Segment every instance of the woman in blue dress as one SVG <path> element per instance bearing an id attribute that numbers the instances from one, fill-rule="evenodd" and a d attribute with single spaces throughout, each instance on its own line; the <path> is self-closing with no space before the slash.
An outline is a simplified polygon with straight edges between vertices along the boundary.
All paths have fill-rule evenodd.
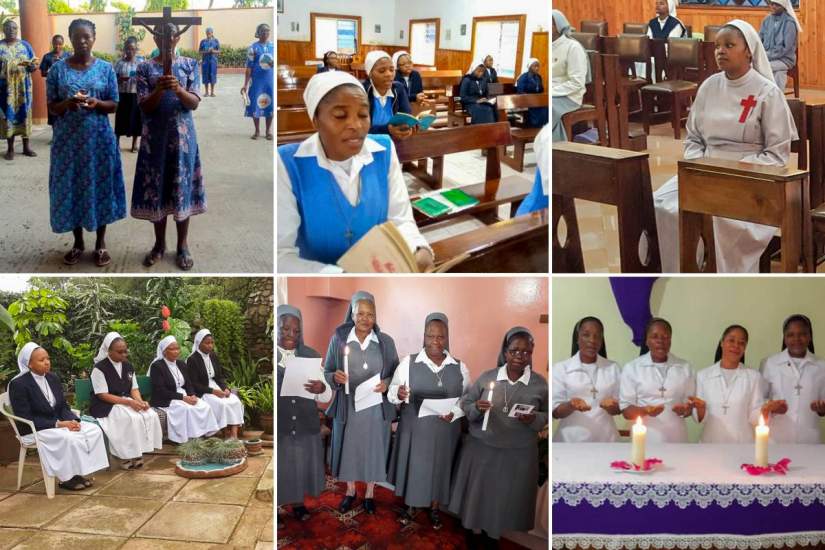
<path id="1" fill-rule="evenodd" d="M 497 114 L 494 105 L 488 102 L 488 93 L 487 88 L 488 82 L 486 68 L 484 62 L 478 62 L 473 64 L 463 78 L 460 85 L 460 95 L 462 108 L 469 113 L 471 117 L 471 124 L 494 123 L 497 119 Z"/>
<path id="2" fill-rule="evenodd" d="M 37 70 L 37 59 L 31 45 L 26 41 L 18 38 L 19 28 L 14 20 L 6 20 L 3 25 L 4 40 L 0 40 L 0 138 L 6 139 L 8 147 L 5 160 L 14 160 L 14 137 L 20 135 L 23 143 L 23 155 L 31 157 L 37 156 L 29 144 L 32 121 L 32 86 L 31 73 Z"/>
<path id="3" fill-rule="evenodd" d="M 215 97 L 215 85 L 217 81 L 218 61 L 218 55 L 220 51 L 220 43 L 214 36 L 214 31 L 212 27 L 206 28 L 206 39 L 201 40 L 199 47 L 199 51 L 202 57 L 202 81 L 204 85 L 204 97 Z"/>
<path id="4" fill-rule="evenodd" d="M 252 117 L 255 129 L 252 140 L 260 138 L 260 118 L 264 117 L 266 121 L 266 140 L 273 140 L 271 129 L 274 109 L 273 104 L 274 70 L 274 45 L 269 39 L 272 30 L 268 24 L 261 24 L 257 27 L 255 35 L 258 41 L 252 44 L 248 51 L 248 59 L 244 85 L 241 92 L 249 101 L 245 113 L 245 117 Z"/>
<path id="5" fill-rule="evenodd" d="M 70 54 L 64 50 L 64 37 L 58 34 L 52 37 L 52 51 L 45 54 L 40 64 L 40 71 L 43 78 L 47 78 L 48 70 L 58 61 L 70 57 Z M 48 125 L 53 127 L 54 115 L 48 112 Z"/>
<path id="6" fill-rule="evenodd" d="M 189 217 L 205 212 L 207 207 L 197 140 L 192 112 L 197 109 L 200 102 L 200 82 L 198 62 L 190 58 L 177 56 L 172 53 L 180 38 L 176 35 L 169 45 L 169 53 L 172 57 L 171 75 L 164 75 L 162 56 L 155 57 L 139 65 L 137 71 L 137 87 L 138 101 L 143 117 L 143 126 L 132 195 L 131 217 L 152 221 L 154 228 L 155 244 L 143 261 L 144 266 L 150 267 L 163 258 L 166 248 L 167 217 L 172 214 L 177 228 L 177 246 L 176 263 L 181 270 L 188 271 L 194 265 L 188 246 Z M 173 35 L 179 32 L 177 25 L 171 24 Z M 154 38 L 159 49 L 161 39 L 157 34 Z"/>
<path id="7" fill-rule="evenodd" d="M 519 94 L 542 94 L 545 90 L 540 73 L 540 65 L 538 60 L 534 58 L 529 58 L 525 64 L 524 70 L 517 80 L 516 91 Z M 535 128 L 540 128 L 547 124 L 549 120 L 549 112 L 547 107 L 533 107 L 528 109 L 526 120 L 528 127 Z"/>
<path id="8" fill-rule="evenodd" d="M 125 190 L 120 156 L 115 135 L 109 123 L 108 115 L 115 112 L 119 98 L 117 80 L 112 65 L 91 55 L 96 35 L 94 22 L 78 18 L 69 25 L 69 37 L 75 52 L 72 56 L 58 62 L 49 69 L 47 77 L 47 99 L 49 112 L 54 116 L 54 139 L 52 144 L 49 183 L 51 228 L 56 233 L 73 231 L 74 244 L 62 260 L 69 265 L 77 264 L 84 250 L 83 229 L 97 232 L 94 260 L 98 268 L 106 265 L 112 261 L 105 244 L 106 226 L 126 216 Z"/>

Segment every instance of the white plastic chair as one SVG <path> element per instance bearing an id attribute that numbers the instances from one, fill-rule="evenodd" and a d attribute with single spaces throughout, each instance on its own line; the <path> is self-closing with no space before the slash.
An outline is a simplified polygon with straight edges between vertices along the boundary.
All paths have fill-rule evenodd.
<path id="1" fill-rule="evenodd" d="M 0 394 L 0 411 L 10 422 L 17 438 L 21 444 L 18 465 L 17 490 L 21 490 L 22 480 L 27 449 L 38 449 L 38 456 L 41 456 L 38 448 L 37 431 L 32 421 L 14 415 L 11 406 L 9 394 L 8 392 Z M 54 498 L 55 492 L 55 477 L 47 475 L 41 459 L 41 465 L 47 498 L 50 499 Z M 34 439 L 34 443 L 24 443 L 15 421 L 18 421 L 26 424 L 31 428 Z"/>

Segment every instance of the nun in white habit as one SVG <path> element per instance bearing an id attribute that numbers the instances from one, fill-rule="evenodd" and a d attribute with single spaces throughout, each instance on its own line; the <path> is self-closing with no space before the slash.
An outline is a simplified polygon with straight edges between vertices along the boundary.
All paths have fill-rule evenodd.
<path id="1" fill-rule="evenodd" d="M 243 404 L 237 396 L 231 392 L 225 380 L 222 367 L 217 356 L 214 352 L 214 339 L 210 331 L 204 328 L 197 332 L 194 338 L 193 353 L 187 358 L 187 365 L 196 396 L 204 400 L 212 410 L 220 430 L 229 426 L 229 437 L 237 439 L 239 427 L 244 423 L 244 409 Z"/>
<path id="2" fill-rule="evenodd" d="M 135 469 L 143 466 L 143 454 L 162 448 L 162 429 L 158 415 L 142 397 L 140 393 L 134 368 L 128 361 L 128 349 L 124 338 L 118 332 L 108 332 L 104 339 L 95 358 L 95 365 L 91 375 L 93 394 L 91 398 L 90 414 L 95 417 L 109 440 L 109 447 L 111 454 L 121 459 L 121 469 Z"/>
<path id="3" fill-rule="evenodd" d="M 782 91 L 776 86 L 767 56 L 756 32 L 749 23 L 735 19 L 724 26 L 717 36 L 716 59 L 722 71 L 711 76 L 700 87 L 688 117 L 684 159 L 717 158 L 766 165 L 786 166 L 790 157 L 791 142 L 798 137 L 793 118 Z M 719 272 L 757 272 L 760 256 L 775 233 L 774 228 L 758 224 L 714 217 L 713 221 L 715 237 L 717 268 Z M 674 176 L 653 194 L 662 260 L 663 272 L 679 272 L 678 197 L 678 179 Z"/>
<path id="4" fill-rule="evenodd" d="M 218 425 L 212 410 L 206 402 L 196 396 L 192 383 L 188 375 L 186 364 L 178 359 L 180 352 L 180 347 L 174 336 L 169 335 L 162 339 L 158 344 L 156 358 L 149 369 L 152 388 L 151 405 L 166 411 L 168 438 L 175 443 L 184 443 L 190 439 L 213 434 L 219 430 Z"/>
<path id="5" fill-rule="evenodd" d="M 36 438 L 28 424 L 17 423 L 21 441 L 26 444 L 36 444 L 44 474 L 58 479 L 62 488 L 70 490 L 80 490 L 92 486 L 92 480 L 82 477 L 109 466 L 102 430 L 94 423 L 82 422 L 71 410 L 65 400 L 59 378 L 50 371 L 51 365 L 47 351 L 32 341 L 23 346 L 18 355 L 18 365 L 21 373 L 9 383 L 10 400 L 13 414 L 31 421 L 37 433 Z"/>

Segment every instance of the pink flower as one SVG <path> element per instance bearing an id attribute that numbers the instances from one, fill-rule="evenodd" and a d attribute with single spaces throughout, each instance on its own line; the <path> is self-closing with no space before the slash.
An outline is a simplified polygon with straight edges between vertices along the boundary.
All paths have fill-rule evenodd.
<path id="1" fill-rule="evenodd" d="M 162 324 L 162 328 L 164 332 L 168 332 L 170 329 L 170 324 L 168 320 L 163 320 Z"/>
<path id="2" fill-rule="evenodd" d="M 161 309 L 161 313 L 164 319 L 167 319 L 170 315 L 171 313 L 169 308 L 165 305 L 163 305 Z"/>
<path id="3" fill-rule="evenodd" d="M 750 475 L 755 476 L 773 472 L 782 475 L 786 475 L 791 460 L 787 458 L 784 458 L 774 464 L 770 464 L 765 467 L 758 466 L 751 464 L 742 464 L 741 469 L 745 470 Z"/>

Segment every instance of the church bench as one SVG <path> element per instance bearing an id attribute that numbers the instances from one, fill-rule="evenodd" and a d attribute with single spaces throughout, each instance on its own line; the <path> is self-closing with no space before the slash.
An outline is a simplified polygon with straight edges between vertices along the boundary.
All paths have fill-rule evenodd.
<path id="1" fill-rule="evenodd" d="M 679 199 L 680 268 L 682 272 L 716 272 L 715 242 L 712 215 L 781 228 L 781 267 L 784 272 L 798 272 L 800 261 L 805 260 L 805 271 L 812 271 L 812 237 L 810 215 L 810 191 L 807 171 L 789 167 L 766 166 L 720 159 L 699 159 L 678 162 Z M 697 251 L 700 241 L 704 246 L 704 253 L 697 263 Z"/>
<path id="2" fill-rule="evenodd" d="M 302 78 L 310 78 L 316 74 L 318 69 L 317 65 L 299 65 L 295 66 L 285 65 L 278 65 L 278 75 L 287 75 L 291 77 Z"/>
<path id="3" fill-rule="evenodd" d="M 548 238 L 547 209 L 501 221 L 455 236 L 432 243 L 437 265 L 463 255 L 465 259 L 448 269 L 448 272 L 475 273 L 497 272 L 502 273 L 546 273 L 548 269 L 548 257 L 547 246 Z"/>
<path id="4" fill-rule="evenodd" d="M 469 125 L 471 120 L 469 112 L 465 111 L 461 104 L 460 95 L 460 82 L 453 85 L 448 98 L 448 127 Z M 500 95 L 508 95 L 517 93 L 514 83 L 504 83 L 498 82 L 488 84 L 488 97 L 496 97 Z"/>
<path id="5" fill-rule="evenodd" d="M 284 144 L 302 141 L 312 135 L 315 131 L 305 107 L 294 107 L 290 108 L 279 108 L 276 113 L 277 125 L 277 144 Z"/>
<path id="6" fill-rule="evenodd" d="M 285 107 L 305 107 L 303 96 L 305 89 L 303 88 L 279 88 L 277 91 L 277 106 L 279 109 Z"/>
<path id="7" fill-rule="evenodd" d="M 661 264 L 648 161 L 648 154 L 610 148 L 566 142 L 555 142 L 553 146 L 552 248 L 553 248 L 553 273 L 583 273 L 585 269 L 574 199 L 578 199 L 616 206 L 618 215 L 619 242 L 621 269 L 623 273 L 656 273 L 661 271 Z M 560 238 L 560 225 L 563 218 L 566 226 L 566 236 Z M 640 250 L 647 250 L 642 258 Z"/>
<path id="8" fill-rule="evenodd" d="M 549 108 L 549 98 L 547 93 L 541 94 L 517 94 L 496 96 L 496 107 L 499 121 L 508 121 L 508 111 L 515 110 L 523 110 L 535 107 L 542 107 Z M 532 143 L 541 128 L 514 127 L 510 130 L 513 146 L 513 155 L 508 155 L 505 146 L 501 150 L 501 161 L 520 173 L 524 168 L 524 157 L 526 144 Z"/>

